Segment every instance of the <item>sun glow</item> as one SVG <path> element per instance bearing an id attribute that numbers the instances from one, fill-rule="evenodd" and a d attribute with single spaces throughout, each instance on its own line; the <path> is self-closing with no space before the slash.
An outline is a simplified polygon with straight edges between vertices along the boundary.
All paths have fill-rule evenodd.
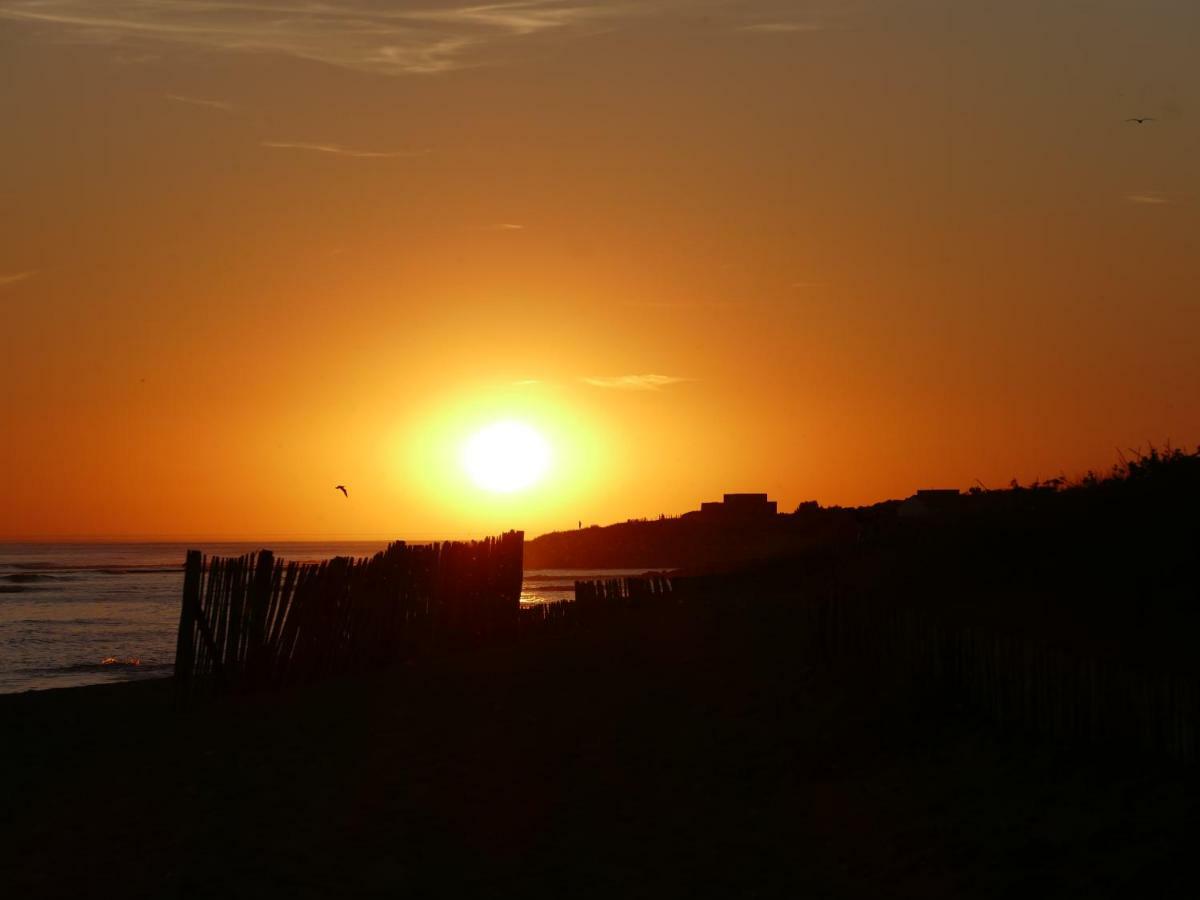
<path id="1" fill-rule="evenodd" d="M 436 514 L 428 533 L 444 538 L 518 528 L 535 534 L 574 524 L 595 505 L 598 487 L 613 477 L 618 464 L 607 422 L 582 413 L 578 404 L 564 402 L 563 391 L 544 385 L 477 385 L 462 393 L 430 394 L 399 423 L 394 433 L 394 454 L 405 463 L 395 469 L 396 503 L 423 503 Z"/>
<path id="2" fill-rule="evenodd" d="M 543 479 L 550 465 L 551 453 L 549 445 L 540 433 L 524 423 L 513 421 L 502 421 L 487 426 L 474 433 L 462 447 L 460 459 L 463 468 L 476 486 L 485 490 L 498 493 L 512 493 L 533 486 Z"/>

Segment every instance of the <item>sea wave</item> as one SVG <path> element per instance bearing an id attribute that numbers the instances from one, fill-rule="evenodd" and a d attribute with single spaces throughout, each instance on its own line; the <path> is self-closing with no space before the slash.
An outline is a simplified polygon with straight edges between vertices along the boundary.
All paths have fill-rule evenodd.
<path id="1" fill-rule="evenodd" d="M 74 576 L 59 574 L 52 575 L 41 572 L 16 572 L 0 575 L 0 580 L 20 584 L 28 584 L 44 582 L 59 582 L 76 580 Z"/>
<path id="2" fill-rule="evenodd" d="M 77 617 L 73 618 L 34 618 L 12 619 L 5 624 L 28 629 L 42 629 L 48 631 L 56 627 L 68 626 L 75 628 L 119 628 L 123 626 L 128 627 L 131 623 L 126 619 L 111 617 Z"/>
<path id="3" fill-rule="evenodd" d="M 174 663 L 149 662 L 136 657 L 108 657 L 96 662 L 83 662 L 69 664 L 49 669 L 38 670 L 45 674 L 76 672 L 96 672 L 130 670 L 135 670 L 147 674 L 166 671 L 174 668 Z"/>
<path id="4" fill-rule="evenodd" d="M 3 563 L 3 568 L 19 570 L 10 574 L 0 575 L 0 578 L 12 580 L 28 578 L 55 580 L 70 580 L 63 573 L 79 574 L 83 573 L 115 575 L 166 573 L 177 573 L 183 571 L 183 564 L 165 565 L 160 564 L 128 565 L 123 564 L 85 565 L 65 563 L 33 562 Z"/>
<path id="5" fill-rule="evenodd" d="M 100 574 L 115 575 L 169 573 L 173 574 L 183 572 L 184 566 L 180 564 L 169 566 L 154 565 L 138 566 L 129 566 L 117 568 L 109 567 L 90 569 L 84 571 L 96 572 Z"/>

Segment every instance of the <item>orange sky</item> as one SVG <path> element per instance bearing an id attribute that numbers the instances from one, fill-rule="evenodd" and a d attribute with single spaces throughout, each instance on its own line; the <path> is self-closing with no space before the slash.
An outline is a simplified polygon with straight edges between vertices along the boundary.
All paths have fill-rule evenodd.
<path id="1" fill-rule="evenodd" d="M 965 3 L 952 0 L 524 2 L 484 5 L 356 0 L 189 3 L 184 0 L 0 0 L 0 335 L 1 537 L 453 537 L 518 526 L 531 532 L 683 511 L 728 490 L 768 490 L 786 510 L 805 498 L 848 505 L 908 494 L 919 487 L 1004 483 L 1110 466 L 1119 447 L 1200 443 L 1200 6 L 1191 0 Z M 475 493 L 447 454 L 463 431 L 499 418 L 522 418 L 545 430 L 557 450 L 556 474 L 539 488 L 501 499 Z"/>

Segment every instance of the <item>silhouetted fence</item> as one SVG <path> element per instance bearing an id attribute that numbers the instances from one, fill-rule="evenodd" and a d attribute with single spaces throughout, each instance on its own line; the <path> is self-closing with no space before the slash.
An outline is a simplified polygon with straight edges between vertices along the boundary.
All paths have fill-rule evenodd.
<path id="1" fill-rule="evenodd" d="M 345 673 L 383 668 L 433 647 L 469 643 L 510 632 L 516 627 L 522 576 L 523 533 L 512 531 L 500 537 L 481 541 L 411 545 L 398 541 L 371 558 L 340 557 L 317 563 L 281 562 L 268 550 L 235 558 L 203 558 L 198 551 L 188 551 L 175 668 L 176 683 L 184 694 L 200 686 L 223 692 L 314 681 Z"/>
<path id="2" fill-rule="evenodd" d="M 523 608 L 520 613 L 521 625 L 527 628 L 535 628 L 541 625 L 593 623 L 600 619 L 606 619 L 623 610 L 637 610 L 673 604 L 674 599 L 671 579 L 664 575 L 650 574 L 640 577 L 622 577 L 609 579 L 576 581 L 574 585 L 575 599 L 539 604 Z"/>
<path id="3" fill-rule="evenodd" d="M 547 627 L 596 625 L 635 615 L 638 610 L 673 608 L 741 624 L 757 618 L 777 634 L 785 633 L 798 658 L 848 668 L 868 679 L 926 698 L 968 708 L 1007 728 L 1036 732 L 1062 743 L 1079 742 L 1133 748 L 1187 762 L 1200 758 L 1200 683 L 1193 674 L 1121 660 L 1071 652 L 1031 636 L 956 620 L 937 609 L 924 609 L 916 598 L 900 599 L 847 590 L 844 585 L 813 578 L 786 583 L 737 575 L 670 579 L 664 576 L 576 582 L 576 599 L 521 610 L 522 624 L 536 630 Z"/>
<path id="4" fill-rule="evenodd" d="M 1183 761 L 1195 761 L 1200 749 L 1200 688 L 1194 675 L 1110 658 L 1093 657 L 1053 646 L 1038 638 L 956 621 L 918 607 L 880 604 L 876 598 L 843 597 L 823 600 L 818 604 L 821 632 L 818 637 L 825 660 L 861 668 L 888 684 L 905 686 L 922 696 L 934 696 L 980 713 L 1000 726 L 1042 734 L 1062 743 L 1088 743 L 1129 747 Z"/>

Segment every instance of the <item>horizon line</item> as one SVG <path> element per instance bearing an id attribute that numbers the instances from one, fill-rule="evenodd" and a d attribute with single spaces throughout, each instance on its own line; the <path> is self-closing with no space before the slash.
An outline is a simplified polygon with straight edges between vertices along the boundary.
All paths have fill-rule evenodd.
<path id="1" fill-rule="evenodd" d="M 253 543 L 258 542 L 301 543 L 325 542 L 334 543 L 384 543 L 398 541 L 413 543 L 424 543 L 442 541 L 476 540 L 519 529 L 510 528 L 499 531 L 485 531 L 481 533 L 428 536 L 355 536 L 316 534 L 252 536 L 242 535 L 229 536 L 159 535 L 138 535 L 51 534 L 22 537 L 0 536 L 0 545 L 60 543 L 104 544 L 153 543 L 183 544 L 188 543 Z"/>

